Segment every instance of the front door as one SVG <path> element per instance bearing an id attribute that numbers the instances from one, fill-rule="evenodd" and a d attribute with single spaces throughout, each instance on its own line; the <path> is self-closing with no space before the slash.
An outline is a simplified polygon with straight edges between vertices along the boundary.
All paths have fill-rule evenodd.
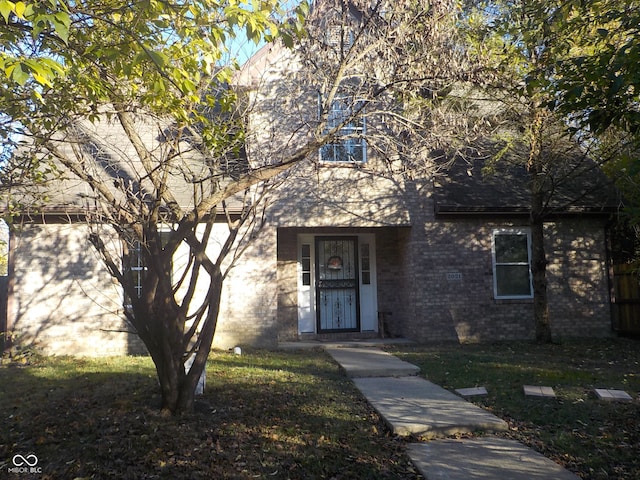
<path id="1" fill-rule="evenodd" d="M 354 332 L 360 330 L 360 313 L 358 253 L 358 237 L 316 237 L 315 244 L 315 272 L 317 329 L 318 333 L 339 332 Z"/>

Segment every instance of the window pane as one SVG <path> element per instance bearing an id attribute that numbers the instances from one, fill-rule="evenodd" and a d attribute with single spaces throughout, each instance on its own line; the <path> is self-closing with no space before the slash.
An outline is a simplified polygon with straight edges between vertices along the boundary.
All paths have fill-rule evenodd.
<path id="1" fill-rule="evenodd" d="M 308 287 L 311 283 L 311 257 L 310 259 L 311 252 L 311 248 L 310 244 L 303 244 L 301 247 L 301 254 L 302 284 Z"/>
<path id="2" fill-rule="evenodd" d="M 531 288 L 529 274 L 529 269 L 528 265 L 496 265 L 497 296 L 531 296 Z"/>
<path id="3" fill-rule="evenodd" d="M 369 243 L 364 243 L 360 245 L 361 253 L 361 260 L 362 282 L 363 285 L 371 285 L 371 271 L 370 252 Z"/>
<path id="4" fill-rule="evenodd" d="M 500 234 L 495 236 L 495 245 L 496 263 L 528 263 L 528 259 L 527 236 L 523 234 Z"/>
<path id="5" fill-rule="evenodd" d="M 329 144 L 324 146 L 321 148 L 321 160 L 325 162 L 332 162 L 336 161 L 335 149 L 333 144 Z"/>
<path id="6" fill-rule="evenodd" d="M 370 265 L 370 261 L 368 257 L 364 257 L 363 255 L 362 262 L 362 267 L 361 267 L 363 271 L 369 271 L 371 270 Z"/>
<path id="7" fill-rule="evenodd" d="M 302 269 L 304 272 L 308 272 L 311 270 L 310 263 L 310 258 L 303 258 L 302 261 Z"/>
<path id="8" fill-rule="evenodd" d="M 357 102 L 353 103 L 351 99 L 346 97 L 340 97 L 335 100 L 328 111 L 327 122 L 327 130 L 331 130 L 335 128 L 340 127 L 333 142 L 324 146 L 320 150 L 320 157 L 322 162 L 335 162 L 364 163 L 366 160 L 366 144 L 364 140 L 365 128 L 365 119 L 359 115 L 355 118 L 349 118 L 354 114 L 354 110 L 358 108 L 360 104 Z"/>

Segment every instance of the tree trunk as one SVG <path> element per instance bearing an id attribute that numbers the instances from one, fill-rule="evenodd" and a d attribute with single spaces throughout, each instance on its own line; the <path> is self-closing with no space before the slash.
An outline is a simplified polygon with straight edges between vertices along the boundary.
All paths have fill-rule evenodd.
<path id="1" fill-rule="evenodd" d="M 544 244 L 544 226 L 542 212 L 542 204 L 543 196 L 541 192 L 534 192 L 533 197 L 531 216 L 532 256 L 531 262 L 534 299 L 534 316 L 536 341 L 539 343 L 550 343 L 552 340 L 548 305 L 547 284 L 546 272 L 547 262 Z"/>
<path id="2" fill-rule="evenodd" d="M 155 364 L 161 391 L 162 401 L 161 409 L 168 414 L 178 415 L 192 411 L 198 382 L 204 370 L 213 341 L 218 318 L 223 280 L 218 271 L 211 281 L 206 301 L 208 310 L 201 327 L 197 340 L 196 357 L 187 373 L 184 363 L 188 352 L 188 345 L 185 349 L 182 335 L 176 335 L 174 339 L 167 336 L 173 329 L 161 328 L 157 331 L 157 335 L 148 340 L 142 337 Z M 175 319 L 168 318 L 164 319 L 156 317 L 155 321 L 161 321 L 175 322 Z"/>
<path id="3" fill-rule="evenodd" d="M 178 359 L 172 351 L 163 351 L 157 361 L 153 358 L 156 365 L 156 369 L 160 386 L 162 402 L 161 407 L 162 411 L 173 414 L 176 413 L 180 390 L 180 386 L 184 379 L 184 364 L 181 362 L 182 356 L 181 354 Z"/>
<path id="4" fill-rule="evenodd" d="M 544 230 L 545 202 L 547 190 L 547 182 L 543 149 L 544 122 L 548 113 L 536 103 L 533 107 L 530 129 L 530 151 L 527 169 L 531 179 L 531 203 L 530 210 L 531 244 L 532 254 L 531 263 L 534 300 L 534 317 L 536 342 L 541 343 L 551 343 L 552 339 L 549 314 L 546 276 L 547 262 L 544 241 Z"/>

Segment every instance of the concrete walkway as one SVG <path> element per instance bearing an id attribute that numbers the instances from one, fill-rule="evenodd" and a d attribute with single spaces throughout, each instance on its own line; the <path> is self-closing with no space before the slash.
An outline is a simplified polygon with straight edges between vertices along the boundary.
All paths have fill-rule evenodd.
<path id="1" fill-rule="evenodd" d="M 486 435 L 486 433 L 507 430 L 508 426 L 504 421 L 458 396 L 428 381 L 416 376 L 419 368 L 376 348 L 342 348 L 332 345 L 324 348 L 341 366 L 374 408 L 396 434 L 405 436 L 416 435 L 433 441 L 408 445 L 408 454 L 426 480 L 446 479 L 450 480 L 501 479 L 521 480 L 530 479 L 561 480 L 580 480 L 577 476 L 536 452 L 516 441 Z M 485 433 L 485 436 L 462 440 L 442 439 L 457 433 Z"/>

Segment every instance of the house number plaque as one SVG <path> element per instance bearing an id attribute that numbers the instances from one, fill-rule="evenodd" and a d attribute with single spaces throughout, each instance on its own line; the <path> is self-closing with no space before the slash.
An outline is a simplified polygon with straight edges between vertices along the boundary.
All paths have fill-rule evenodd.
<path id="1" fill-rule="evenodd" d="M 459 272 L 450 272 L 446 273 L 446 279 L 449 281 L 461 281 L 462 279 L 462 274 Z"/>

